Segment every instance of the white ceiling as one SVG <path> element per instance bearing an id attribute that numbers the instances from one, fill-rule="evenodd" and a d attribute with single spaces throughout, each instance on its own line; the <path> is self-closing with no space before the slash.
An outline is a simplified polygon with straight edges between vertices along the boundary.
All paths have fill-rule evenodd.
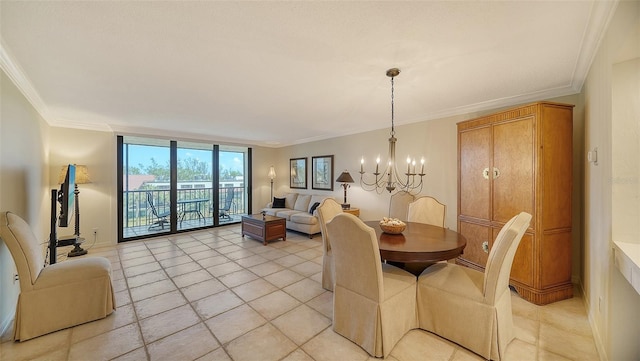
<path id="1" fill-rule="evenodd" d="M 395 123 L 399 125 L 580 92 L 599 41 L 617 2 L 586 1 L 535 1 L 315 2 L 123 1 L 94 2 L 0 1 L 0 64 L 50 125 L 199 139 L 276 147 L 390 127 L 390 81 L 384 72 L 393 66 L 402 69 L 395 81 Z"/>

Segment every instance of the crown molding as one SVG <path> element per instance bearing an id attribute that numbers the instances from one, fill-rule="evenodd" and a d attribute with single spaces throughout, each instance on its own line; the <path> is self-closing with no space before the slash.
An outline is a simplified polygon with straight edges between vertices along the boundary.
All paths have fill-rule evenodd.
<path id="1" fill-rule="evenodd" d="M 580 92 L 588 74 L 590 68 L 608 28 L 609 24 L 613 17 L 620 0 L 614 0 L 612 1 L 593 1 L 589 21 L 586 27 L 583 35 L 582 44 L 572 78 L 573 79 L 572 86 L 577 92 Z"/>
<path id="2" fill-rule="evenodd" d="M 151 136 L 166 139 L 174 139 L 186 141 L 202 141 L 215 142 L 219 144 L 246 146 L 258 146 L 268 148 L 278 148 L 289 145 L 276 142 L 226 137 L 218 135 L 208 135 L 183 131 L 171 131 L 160 129 L 144 127 L 124 125 L 112 125 L 110 128 L 114 134 L 119 135 L 142 136 L 140 137 Z"/>
<path id="3" fill-rule="evenodd" d="M 113 132 L 113 130 L 108 124 L 94 123 L 89 123 L 67 120 L 61 119 L 57 119 L 49 122 L 49 126 L 56 127 L 79 129 L 96 131 L 105 132 Z"/>
<path id="4" fill-rule="evenodd" d="M 542 100 L 547 100 L 564 96 L 577 94 L 581 91 L 575 89 L 573 85 L 567 85 L 567 86 L 544 90 L 523 94 L 500 98 L 491 100 L 453 108 L 430 114 L 428 119 L 422 119 L 404 123 L 405 124 L 428 120 L 432 120 L 467 114 L 474 114 L 485 111 L 496 111 L 497 109 L 521 105 L 531 102 L 536 102 Z"/>
<path id="5" fill-rule="evenodd" d="M 0 67 L 11 80 L 19 90 L 27 99 L 44 120 L 50 125 L 52 125 L 52 117 L 48 108 L 23 71 L 16 61 L 14 61 L 7 47 L 2 39 L 0 37 Z"/>

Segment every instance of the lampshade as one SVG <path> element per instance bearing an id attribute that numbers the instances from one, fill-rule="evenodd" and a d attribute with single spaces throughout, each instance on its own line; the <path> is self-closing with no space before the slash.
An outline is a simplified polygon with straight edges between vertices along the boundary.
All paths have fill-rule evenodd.
<path id="1" fill-rule="evenodd" d="M 275 171 L 274 166 L 271 166 L 269 170 L 268 176 L 272 181 L 276 176 L 276 175 Z"/>
<path id="2" fill-rule="evenodd" d="M 340 175 L 336 180 L 336 182 L 341 183 L 354 183 L 354 181 L 352 177 L 349 172 L 345 170 Z"/>
<path id="3" fill-rule="evenodd" d="M 90 176 L 89 178 L 88 170 L 86 165 L 75 165 L 76 170 L 75 173 L 75 184 L 82 184 L 91 183 Z M 58 182 L 60 184 L 64 183 L 67 171 L 68 165 L 64 165 L 61 169 Z"/>

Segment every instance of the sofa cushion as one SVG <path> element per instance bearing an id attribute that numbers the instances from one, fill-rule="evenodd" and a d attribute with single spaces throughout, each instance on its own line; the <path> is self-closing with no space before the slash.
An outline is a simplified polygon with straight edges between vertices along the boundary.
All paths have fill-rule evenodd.
<path id="1" fill-rule="evenodd" d="M 304 212 L 308 212 L 309 210 L 309 203 L 311 199 L 311 195 L 307 195 L 301 194 L 298 196 L 294 206 L 293 209 L 296 210 Z"/>
<path id="2" fill-rule="evenodd" d="M 290 221 L 295 223 L 313 225 L 318 224 L 318 218 L 306 212 L 299 212 L 290 215 Z"/>
<path id="3" fill-rule="evenodd" d="M 285 204 L 286 198 L 280 198 L 274 197 L 273 201 L 272 208 L 285 208 Z"/>
<path id="4" fill-rule="evenodd" d="M 296 202 L 297 196 L 298 198 L 298 193 L 289 193 L 285 194 L 285 208 L 292 209 L 294 209 L 294 206 Z"/>
<path id="5" fill-rule="evenodd" d="M 300 212 L 295 210 L 283 209 L 281 210 L 277 209 L 275 213 L 275 216 L 279 217 L 284 218 L 288 221 L 290 220 L 292 215 L 297 214 L 302 212 Z"/>

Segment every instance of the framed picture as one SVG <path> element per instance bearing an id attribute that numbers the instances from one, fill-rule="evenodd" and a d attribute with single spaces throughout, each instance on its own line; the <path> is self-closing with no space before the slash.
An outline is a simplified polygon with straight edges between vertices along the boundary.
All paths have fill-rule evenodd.
<path id="1" fill-rule="evenodd" d="M 333 191 L 333 180 L 334 176 L 333 169 L 333 155 L 328 155 L 324 156 L 316 156 L 312 157 L 312 189 L 325 190 Z"/>
<path id="2" fill-rule="evenodd" d="M 307 163 L 307 157 L 303 158 L 294 158 L 290 159 L 290 188 L 307 189 L 307 179 L 306 175 Z"/>

